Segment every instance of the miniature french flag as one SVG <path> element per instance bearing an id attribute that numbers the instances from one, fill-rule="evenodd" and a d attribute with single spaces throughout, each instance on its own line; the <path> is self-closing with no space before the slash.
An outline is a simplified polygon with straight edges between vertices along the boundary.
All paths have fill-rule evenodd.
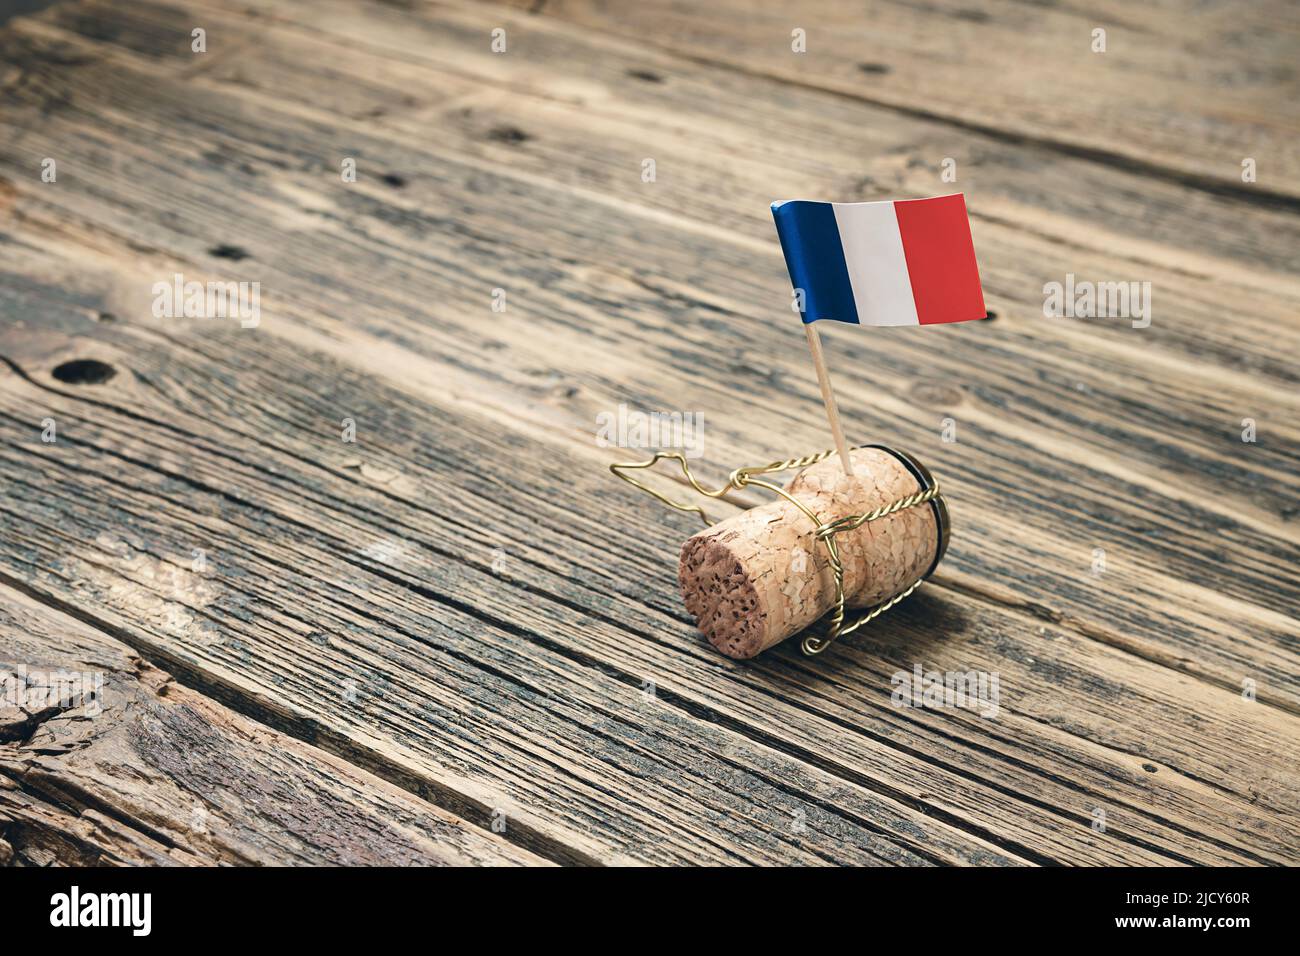
<path id="1" fill-rule="evenodd" d="M 803 323 L 826 319 L 872 326 L 924 325 L 982 319 L 987 316 L 963 194 L 935 198 L 863 203 L 833 203 L 797 200 L 772 203 L 773 214 L 793 287 L 803 291 Z"/>

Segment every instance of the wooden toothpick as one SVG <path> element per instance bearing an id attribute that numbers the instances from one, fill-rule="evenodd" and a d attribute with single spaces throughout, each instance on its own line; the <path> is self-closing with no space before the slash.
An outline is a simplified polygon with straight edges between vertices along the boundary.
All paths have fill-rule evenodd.
<path id="1" fill-rule="evenodd" d="M 804 325 L 809 347 L 817 375 L 828 420 L 837 451 L 845 474 L 852 477 L 854 473 L 852 464 L 839 419 L 837 407 L 825 363 L 820 339 L 815 322 L 809 322 Z"/>

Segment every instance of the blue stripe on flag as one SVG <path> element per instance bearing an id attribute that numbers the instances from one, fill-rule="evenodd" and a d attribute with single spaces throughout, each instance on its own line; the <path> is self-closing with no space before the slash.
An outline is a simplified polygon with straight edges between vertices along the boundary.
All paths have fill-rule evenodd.
<path id="1" fill-rule="evenodd" d="M 771 204 L 773 215 L 793 287 L 804 290 L 803 323 L 824 319 L 855 323 L 860 322 L 832 203 L 796 200 Z"/>

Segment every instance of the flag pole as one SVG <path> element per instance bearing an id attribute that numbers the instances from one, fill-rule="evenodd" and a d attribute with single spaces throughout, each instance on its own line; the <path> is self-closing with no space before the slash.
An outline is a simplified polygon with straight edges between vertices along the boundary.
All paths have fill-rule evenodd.
<path id="1" fill-rule="evenodd" d="M 854 476 L 853 468 L 839 419 L 837 407 L 825 362 L 820 338 L 814 322 L 806 322 L 804 326 L 809 347 L 817 375 L 824 405 L 831 431 L 844 473 L 848 476 Z"/>

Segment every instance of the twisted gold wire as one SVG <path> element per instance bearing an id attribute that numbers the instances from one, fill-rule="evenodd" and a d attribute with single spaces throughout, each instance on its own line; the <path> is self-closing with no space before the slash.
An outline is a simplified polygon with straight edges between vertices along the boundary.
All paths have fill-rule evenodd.
<path id="1" fill-rule="evenodd" d="M 894 606 L 914 592 L 924 580 L 919 578 L 898 594 L 871 609 L 848 626 L 844 626 L 845 612 L 844 571 L 835 535 L 856 530 L 865 524 L 932 500 L 940 495 L 937 479 L 933 486 L 862 514 L 845 516 L 830 522 L 822 522 L 813 511 L 778 484 L 756 476 L 804 467 L 824 460 L 836 453 L 834 449 L 765 465 L 736 468 L 730 473 L 726 484 L 713 491 L 703 487 L 694 476 L 683 452 L 657 452 L 645 461 L 609 465 L 611 473 L 676 510 L 699 514 L 707 527 L 712 524 L 700 506 L 676 502 L 627 475 L 624 471 L 650 469 L 661 460 L 670 459 L 679 462 L 684 479 L 700 494 L 717 500 L 728 492 L 752 485 L 762 487 L 786 499 L 807 516 L 815 526 L 815 538 L 825 546 L 835 585 L 835 605 L 826 617 L 828 627 L 825 637 L 807 636 L 801 641 L 801 650 L 808 656 L 819 654 L 840 637 L 852 633 Z"/>

